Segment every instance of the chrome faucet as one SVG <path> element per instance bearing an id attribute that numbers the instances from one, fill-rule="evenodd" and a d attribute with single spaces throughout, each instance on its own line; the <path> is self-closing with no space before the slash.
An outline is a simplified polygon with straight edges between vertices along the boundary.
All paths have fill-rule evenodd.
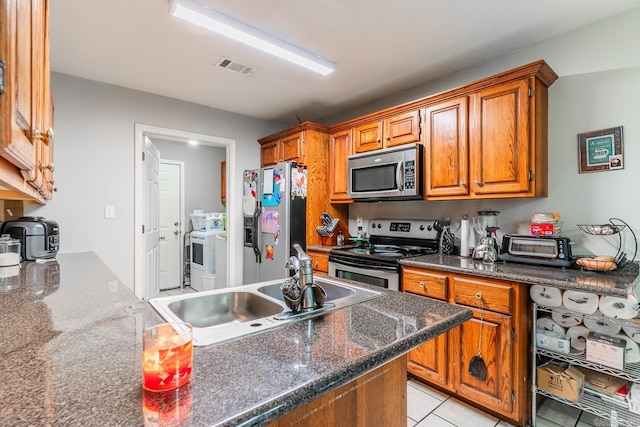
<path id="1" fill-rule="evenodd" d="M 297 268 L 298 266 L 297 274 L 299 274 L 299 281 L 301 289 L 302 300 L 301 305 L 301 310 L 310 310 L 315 308 L 316 302 L 314 297 L 313 282 L 313 278 L 312 259 L 302 248 L 299 244 L 294 244 L 293 247 L 297 253 Z M 295 260 L 292 264 L 296 265 Z"/>

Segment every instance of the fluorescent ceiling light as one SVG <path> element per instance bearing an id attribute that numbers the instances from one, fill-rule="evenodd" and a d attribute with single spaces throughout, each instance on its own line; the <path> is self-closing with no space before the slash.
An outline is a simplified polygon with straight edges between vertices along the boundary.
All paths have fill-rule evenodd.
<path id="1" fill-rule="evenodd" d="M 218 12 L 192 0 L 173 0 L 170 14 L 225 36 L 286 60 L 326 76 L 335 69 L 335 64 L 321 57 L 261 31 L 257 29 Z"/>
<path id="2" fill-rule="evenodd" d="M 188 141 L 189 145 L 199 145 L 198 141 L 196 140 L 190 140 Z"/>

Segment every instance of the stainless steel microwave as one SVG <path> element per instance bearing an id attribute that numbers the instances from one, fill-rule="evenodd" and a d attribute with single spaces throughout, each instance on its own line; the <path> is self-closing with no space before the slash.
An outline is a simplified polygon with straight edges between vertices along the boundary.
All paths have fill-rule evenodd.
<path id="1" fill-rule="evenodd" d="M 416 144 L 408 144 L 391 148 L 354 155 L 348 157 L 348 191 L 349 197 L 355 200 L 370 201 L 412 199 L 421 199 L 423 186 L 422 179 L 422 145 Z"/>

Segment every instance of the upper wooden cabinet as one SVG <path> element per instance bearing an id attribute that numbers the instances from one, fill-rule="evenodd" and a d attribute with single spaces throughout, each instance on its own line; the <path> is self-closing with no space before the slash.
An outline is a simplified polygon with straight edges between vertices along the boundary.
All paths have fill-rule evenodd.
<path id="1" fill-rule="evenodd" d="M 0 10 L 0 65 L 3 69 L 0 75 L 0 157 L 0 198 L 31 200 L 42 202 L 50 198 L 54 190 L 52 177 L 53 119 L 49 77 L 49 41 L 48 0 L 27 0 L 23 1 L 7 0 L 2 2 Z"/>
<path id="2" fill-rule="evenodd" d="M 261 166 L 264 167 L 274 165 L 279 162 L 288 161 L 294 161 L 302 164 L 306 164 L 308 154 L 306 148 L 309 145 L 307 139 L 315 137 L 317 132 L 328 135 L 328 127 L 310 122 L 306 122 L 298 126 L 258 140 L 261 146 Z"/>
<path id="3" fill-rule="evenodd" d="M 507 194 L 511 197 L 524 196 L 546 196 L 546 171 L 547 146 L 546 141 L 537 143 L 534 135 L 530 134 L 530 125 L 538 121 L 544 121 L 546 126 L 546 114 L 539 118 L 536 117 L 534 81 L 527 78 L 490 87 L 471 95 L 470 126 L 470 161 L 471 193 L 478 196 Z M 535 177 L 543 177 L 544 181 L 536 184 Z M 544 162 L 535 163 L 537 157 L 544 158 Z"/>
<path id="4" fill-rule="evenodd" d="M 335 218 L 339 218 L 344 224 L 348 224 L 348 215 L 347 206 L 331 205 L 328 192 L 331 186 L 330 173 L 330 147 L 329 127 L 310 122 L 306 122 L 258 140 L 261 146 L 261 163 L 263 167 L 268 167 L 282 161 L 294 161 L 307 166 L 306 233 L 306 245 L 322 246 L 322 240 L 316 229 L 316 225 L 321 225 L 320 218 L 322 213 L 326 212 Z"/>
<path id="5" fill-rule="evenodd" d="M 226 160 L 222 161 L 221 160 L 220 173 L 220 184 L 221 204 L 226 207 L 226 181 L 227 173 Z"/>
<path id="6" fill-rule="evenodd" d="M 414 111 L 406 112 L 382 119 L 362 124 L 354 127 L 353 132 L 355 153 L 359 153 L 411 143 L 420 141 L 420 113 L 418 109 Z"/>
<path id="7" fill-rule="evenodd" d="M 547 196 L 548 151 L 547 144 L 548 87 L 558 78 L 555 72 L 542 60 L 488 77 L 448 91 L 374 113 L 332 126 L 331 133 L 336 135 L 346 130 L 352 130 L 353 154 L 404 144 L 417 142 L 424 144 L 424 200 L 543 197 Z M 335 190 L 342 186 L 343 174 L 333 175 Z M 334 189 L 332 201 L 349 201 L 336 195 Z"/>
<path id="8" fill-rule="evenodd" d="M 329 172 L 331 188 L 331 202 L 337 203 L 352 202 L 348 195 L 348 171 L 347 166 L 348 156 L 352 153 L 351 138 L 351 130 L 349 129 L 330 134 L 329 159 Z"/>
<path id="9" fill-rule="evenodd" d="M 445 101 L 426 107 L 423 114 L 425 123 L 424 148 L 425 197 L 444 196 L 465 196 L 469 194 L 469 168 L 468 125 L 468 98 L 464 96 L 451 100 Z"/>

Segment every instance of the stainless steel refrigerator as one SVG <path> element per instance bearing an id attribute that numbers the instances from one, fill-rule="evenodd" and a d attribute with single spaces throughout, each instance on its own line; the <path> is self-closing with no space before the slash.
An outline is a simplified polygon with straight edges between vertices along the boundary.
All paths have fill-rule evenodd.
<path id="1" fill-rule="evenodd" d="M 245 226 L 243 260 L 243 283 L 246 284 L 290 277 L 289 269 L 285 267 L 289 257 L 296 254 L 292 247 L 296 243 L 306 249 L 306 212 L 307 180 L 306 167 L 292 162 L 282 162 L 271 167 L 261 168 L 257 174 L 253 171 L 245 171 L 245 181 L 244 222 Z M 253 190 L 247 191 L 247 179 L 256 179 Z M 252 193 L 255 193 L 255 202 L 251 202 Z M 253 212 L 249 215 L 249 211 L 252 206 Z"/>

